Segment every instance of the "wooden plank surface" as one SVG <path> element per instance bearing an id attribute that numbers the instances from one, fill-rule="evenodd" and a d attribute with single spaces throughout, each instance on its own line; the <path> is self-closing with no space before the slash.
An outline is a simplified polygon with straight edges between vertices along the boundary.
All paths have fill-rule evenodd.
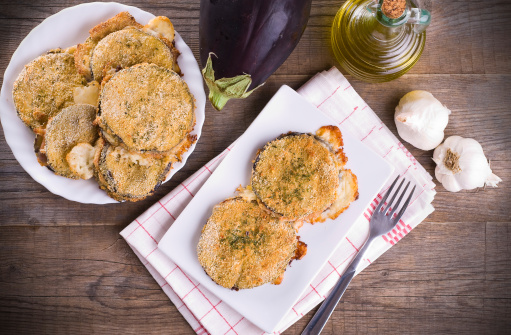
<path id="1" fill-rule="evenodd" d="M 324 334 L 407 333 L 445 334 L 450 333 L 488 334 L 509 332 L 511 328 L 511 185 L 511 93 L 511 40 L 510 35 L 511 3 L 505 0 L 479 1 L 453 1 L 439 0 L 432 3 L 433 23 L 429 29 L 426 49 L 419 63 L 404 77 L 386 84 L 368 84 L 347 76 L 353 86 L 391 130 L 396 133 L 393 117 L 394 108 L 402 94 L 414 89 L 428 90 L 453 111 L 445 134 L 476 138 L 481 143 L 495 173 L 504 180 L 500 188 L 451 193 L 438 186 L 434 204 L 436 211 L 421 225 L 355 278 L 324 330 Z M 342 2 L 330 0 L 314 0 L 309 24 L 297 48 L 266 84 L 245 100 L 231 101 L 221 113 L 207 105 L 202 137 L 185 167 L 149 199 L 136 203 L 97 206 L 74 203 L 54 195 L 30 178 L 18 164 L 0 131 L 0 333 L 88 334 L 93 333 L 148 333 L 193 334 L 192 330 L 118 233 L 147 208 L 219 153 L 243 132 L 282 84 L 297 89 L 316 73 L 336 65 L 330 46 L 330 27 L 336 12 Z M 66 0 L 42 1 L 0 1 L 0 81 L 15 49 L 30 30 L 50 15 L 79 2 Z M 169 16 L 197 58 L 199 45 L 198 30 L 199 0 L 125 2 L 156 14 Z M 432 153 L 416 149 L 405 143 L 421 164 L 433 175 Z M 311 317 L 311 312 L 284 333 L 299 334 Z"/>

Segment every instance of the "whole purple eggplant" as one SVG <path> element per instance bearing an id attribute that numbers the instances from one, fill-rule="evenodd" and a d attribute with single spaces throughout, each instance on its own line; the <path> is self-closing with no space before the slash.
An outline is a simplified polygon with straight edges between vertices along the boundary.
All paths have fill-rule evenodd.
<path id="1" fill-rule="evenodd" d="M 216 110 L 221 110 L 230 98 L 245 98 L 256 88 L 265 82 L 268 77 L 286 60 L 298 43 L 305 29 L 310 14 L 311 0 L 201 0 L 199 30 L 201 63 L 203 67 L 202 73 L 209 90 L 209 99 Z"/>

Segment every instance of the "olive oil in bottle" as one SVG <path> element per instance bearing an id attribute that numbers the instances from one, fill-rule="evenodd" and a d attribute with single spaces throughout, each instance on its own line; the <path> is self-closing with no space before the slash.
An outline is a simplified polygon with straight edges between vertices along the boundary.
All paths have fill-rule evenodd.
<path id="1" fill-rule="evenodd" d="M 378 2 L 371 0 L 347 0 L 337 13 L 332 26 L 331 38 L 332 46 L 336 59 L 345 70 L 352 75 L 362 80 L 370 82 L 385 82 L 398 78 L 411 69 L 419 59 L 423 51 L 426 39 L 425 29 L 429 25 L 431 18 L 430 12 L 417 8 L 414 3 L 409 0 L 382 0 Z"/>

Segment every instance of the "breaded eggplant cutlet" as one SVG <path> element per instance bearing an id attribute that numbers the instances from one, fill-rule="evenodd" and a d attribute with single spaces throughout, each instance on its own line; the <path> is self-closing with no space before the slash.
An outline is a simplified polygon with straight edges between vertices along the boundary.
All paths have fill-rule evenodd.
<path id="1" fill-rule="evenodd" d="M 98 129 L 93 123 L 95 119 L 97 110 L 94 106 L 85 104 L 71 106 L 64 109 L 49 121 L 46 130 L 41 151 L 46 155 L 47 165 L 52 170 L 58 175 L 73 179 L 84 178 L 85 176 L 80 173 L 74 168 L 76 160 L 72 156 L 68 156 L 74 147 L 80 144 L 87 144 L 92 148 L 98 137 Z"/>
<path id="2" fill-rule="evenodd" d="M 75 54 L 75 61 L 78 71 L 89 79 L 93 78 L 99 82 L 107 75 L 111 75 L 120 69 L 145 62 L 157 64 L 180 73 L 177 59 L 179 52 L 175 47 L 174 37 L 175 33 L 173 25 L 169 19 L 161 16 L 151 19 L 147 25 L 143 26 L 137 22 L 128 12 L 122 12 L 108 20 L 97 25 L 89 31 L 90 35 L 85 42 L 78 45 Z"/>
<path id="3" fill-rule="evenodd" d="M 287 220 L 295 221 L 303 219 L 310 222 L 324 221 L 325 216 L 333 218 L 334 214 L 327 212 L 331 208 L 335 208 L 338 216 L 358 195 L 358 189 L 355 176 L 348 170 L 342 170 L 347 160 L 342 150 L 342 135 L 337 127 L 327 126 L 319 129 L 316 135 L 300 133 L 291 133 L 285 134 L 266 144 L 258 154 L 253 165 L 251 184 L 251 188 L 260 202 L 271 211 Z M 347 205 L 340 209 L 340 202 Z M 345 190 L 347 184 L 350 188 Z"/>
<path id="4" fill-rule="evenodd" d="M 135 28 L 129 27 L 122 30 L 114 32 L 108 35 L 99 42 L 93 50 L 90 64 L 94 80 L 100 82 L 107 74 L 113 74 L 120 69 L 127 68 L 140 63 L 151 63 L 170 70 L 173 70 L 174 58 L 172 52 L 161 39 Z"/>
<path id="5" fill-rule="evenodd" d="M 155 190 L 165 179 L 171 168 L 171 158 L 167 156 L 161 158 L 157 158 L 150 154 L 131 152 L 120 146 L 113 146 L 101 139 L 97 143 L 96 155 L 94 159 L 95 171 L 95 176 L 101 188 L 105 190 L 109 196 L 119 201 L 138 201 L 143 199 L 152 194 Z"/>
<path id="6" fill-rule="evenodd" d="M 295 255 L 298 242 L 296 233 L 289 223 L 281 220 L 262 208 L 254 201 L 246 201 L 240 197 L 228 199 L 214 207 L 212 214 L 203 228 L 197 248 L 198 258 L 200 263 L 206 272 L 217 284 L 230 289 L 247 289 L 274 282 L 278 283 L 288 264 Z"/>
<path id="7" fill-rule="evenodd" d="M 153 64 L 140 64 L 118 72 L 105 84 L 100 97 L 100 109 L 98 114 L 97 123 L 101 129 L 103 135 L 112 145 L 124 145 L 127 149 L 142 152 L 151 152 L 157 154 L 169 154 L 187 139 L 195 124 L 195 101 L 186 84 L 177 73 Z"/>
<path id="8" fill-rule="evenodd" d="M 136 28 L 143 28 L 128 12 L 122 12 L 107 20 L 97 25 L 88 31 L 90 35 L 85 42 L 77 45 L 77 49 L 75 53 L 75 63 L 76 67 L 80 73 L 90 79 L 92 78 L 91 68 L 90 63 L 93 50 L 99 41 L 111 33 L 121 30 L 128 26 Z"/>
<path id="9" fill-rule="evenodd" d="M 272 211 L 291 220 L 295 220 L 318 212 L 322 212 L 333 203 L 339 183 L 338 173 L 339 168 L 335 158 L 330 149 L 321 141 L 311 134 L 290 133 L 282 136 L 266 144 L 257 157 L 254 163 L 251 185 L 254 192 L 266 207 Z"/>
<path id="10" fill-rule="evenodd" d="M 79 74 L 76 69 L 73 55 L 59 50 L 54 50 L 53 52 L 40 56 L 28 64 L 19 75 L 14 84 L 13 93 L 13 99 L 18 115 L 23 122 L 34 131 L 39 132 L 46 126 L 48 119 L 56 115 L 64 108 L 74 104 L 74 89 L 77 87 L 84 87 L 87 83 L 85 77 Z"/>

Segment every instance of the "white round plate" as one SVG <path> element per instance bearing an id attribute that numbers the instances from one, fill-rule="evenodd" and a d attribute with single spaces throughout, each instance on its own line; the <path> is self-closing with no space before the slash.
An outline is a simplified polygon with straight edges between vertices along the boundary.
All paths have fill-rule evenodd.
<path id="1" fill-rule="evenodd" d="M 79 5 L 65 9 L 49 17 L 31 31 L 21 43 L 14 53 L 6 70 L 0 95 L 0 116 L 3 129 L 6 140 L 18 162 L 32 178 L 44 186 L 53 193 L 69 200 L 84 203 L 104 204 L 117 202 L 100 189 L 94 179 L 86 180 L 74 180 L 55 175 L 48 169 L 39 165 L 33 150 L 34 134 L 17 116 L 12 97 L 12 90 L 14 81 L 27 63 L 51 49 L 58 48 L 66 48 L 83 42 L 88 36 L 89 29 L 123 11 L 128 11 L 140 24 L 146 24 L 154 15 L 134 7 L 115 3 L 105 3 L 93 2 Z M 192 133 L 200 137 L 205 115 L 205 105 L 206 99 L 200 70 L 192 52 L 176 31 L 176 48 L 182 53 L 178 59 L 179 65 L 184 74 L 184 78 L 196 100 L 196 125 Z M 194 144 L 183 156 L 182 162 L 174 164 L 166 182 L 182 167 L 195 148 Z"/>

